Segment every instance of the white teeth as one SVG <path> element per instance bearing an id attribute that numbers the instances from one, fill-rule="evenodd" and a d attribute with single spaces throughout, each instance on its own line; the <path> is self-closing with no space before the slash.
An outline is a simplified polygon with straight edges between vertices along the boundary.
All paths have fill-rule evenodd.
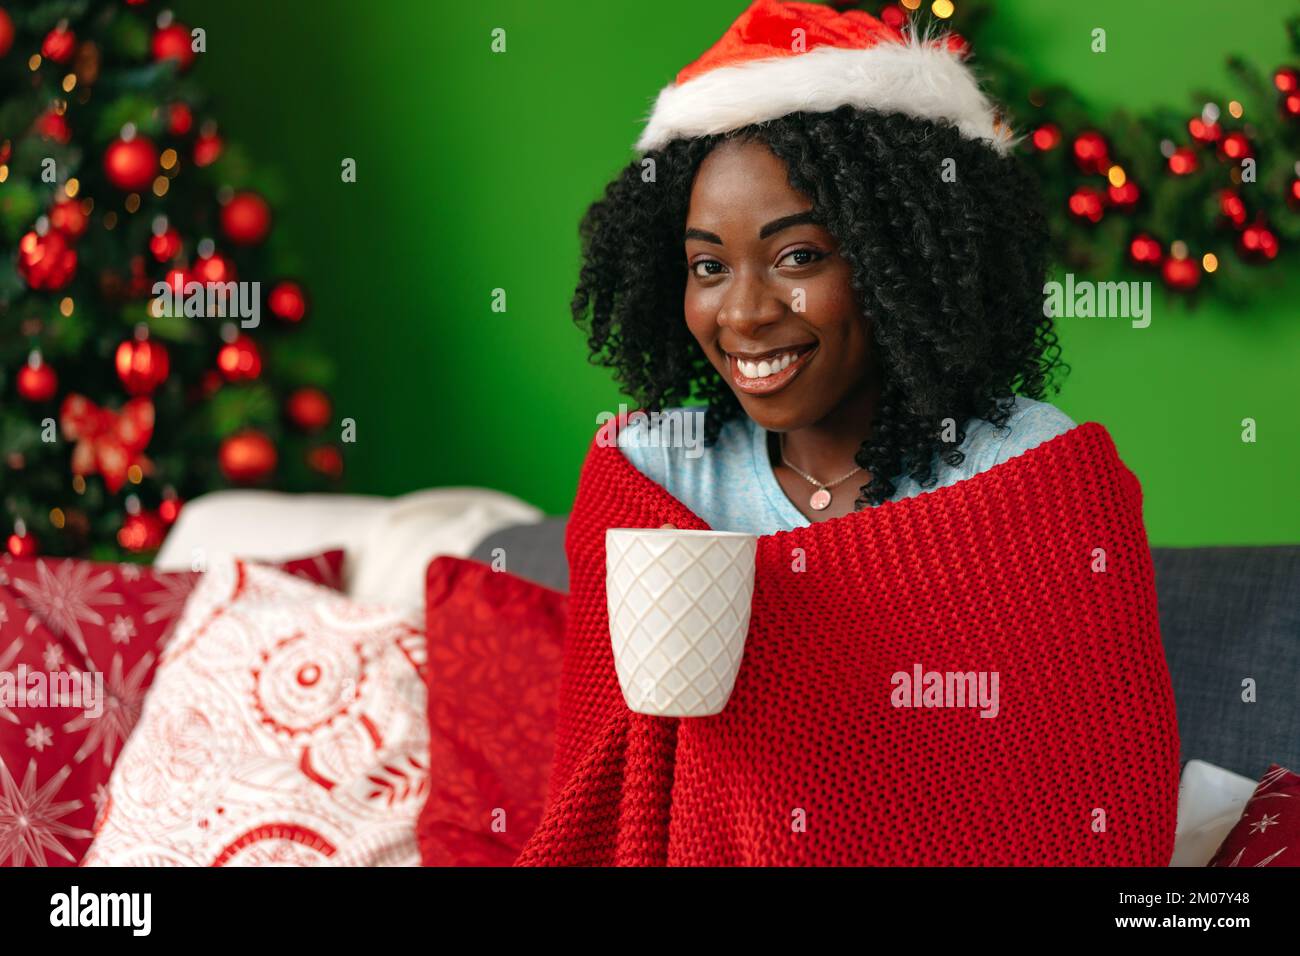
<path id="1" fill-rule="evenodd" d="M 746 378 L 764 378 L 784 370 L 790 366 L 799 356 L 795 353 L 788 353 L 777 358 L 765 360 L 756 363 L 737 359 L 737 366 Z"/>

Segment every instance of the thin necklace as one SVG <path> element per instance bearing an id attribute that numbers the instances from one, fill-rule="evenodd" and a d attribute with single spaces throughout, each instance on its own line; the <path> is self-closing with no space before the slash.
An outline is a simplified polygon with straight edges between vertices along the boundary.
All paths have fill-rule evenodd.
<path id="1" fill-rule="evenodd" d="M 830 505 L 832 498 L 832 494 L 830 490 L 861 470 L 862 466 L 857 467 L 843 476 L 829 483 L 823 483 L 798 468 L 789 461 L 784 452 L 784 433 L 780 433 L 779 439 L 782 462 L 797 474 L 818 488 L 810 495 L 809 506 L 813 509 L 819 511 L 826 509 Z"/>

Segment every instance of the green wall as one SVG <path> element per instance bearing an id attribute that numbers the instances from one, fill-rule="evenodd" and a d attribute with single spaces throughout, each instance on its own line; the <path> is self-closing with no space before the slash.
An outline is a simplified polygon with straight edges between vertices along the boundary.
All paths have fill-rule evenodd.
<path id="1" fill-rule="evenodd" d="M 213 92 L 224 131 L 246 145 L 256 162 L 282 169 L 293 200 L 278 208 L 278 239 L 297 251 L 314 298 L 313 329 L 344 367 L 336 392 L 339 414 L 357 419 L 359 440 L 349 462 L 353 490 L 389 494 L 448 484 L 487 485 L 521 496 L 554 514 L 568 510 L 598 409 L 616 409 L 621 397 L 606 371 L 586 364 L 584 343 L 567 312 L 579 256 L 576 226 L 584 209 L 625 162 L 654 93 L 716 37 L 743 7 L 743 0 L 667 0 L 654 4 L 485 0 L 470 4 L 399 0 L 360 5 L 340 0 L 185 0 L 175 8 L 182 20 L 208 29 L 208 48 L 196 75 Z M 1246 312 L 1205 305 L 1192 313 L 1158 295 L 1151 327 L 1140 331 L 1119 320 L 1061 319 L 1060 336 L 1072 372 L 1054 402 L 1078 421 L 1102 421 L 1143 483 L 1149 534 L 1154 545 L 1300 543 L 1298 389 L 1300 378 L 1300 281 L 1293 275 L 1284 290 Z M 993 37 L 1017 50 L 1041 78 L 1068 80 L 1101 106 L 1189 106 L 1192 88 L 1230 92 L 1223 58 L 1236 51 L 1270 69 L 1288 58 L 1281 20 L 1300 8 L 1287 1 L 1099 0 L 1085 4 L 1006 0 L 998 4 Z M 1109 52 L 1101 58 L 1088 50 L 1091 29 L 1108 30 Z M 358 183 L 340 183 L 341 158 L 357 158 Z M 489 52 L 490 30 L 507 30 L 507 54 Z M 1258 442 L 1239 440 L 1244 416 L 1258 420 Z M 492 289 L 506 289 L 508 312 L 491 311 Z"/>

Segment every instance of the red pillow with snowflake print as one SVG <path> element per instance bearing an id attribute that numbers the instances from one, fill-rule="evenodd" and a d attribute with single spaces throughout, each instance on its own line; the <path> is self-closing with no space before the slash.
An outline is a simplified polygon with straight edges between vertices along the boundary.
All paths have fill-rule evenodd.
<path id="1" fill-rule="evenodd" d="M 566 595 L 473 560 L 440 555 L 431 562 L 426 571 L 426 617 L 431 788 L 417 826 L 422 860 L 425 866 L 510 866 L 541 820 L 553 754 L 554 728 L 567 603 Z"/>
<path id="2" fill-rule="evenodd" d="M 194 572 L 160 572 L 144 565 L 103 563 L 61 558 L 16 558 L 0 555 L 0 866 L 77 866 L 90 846 L 93 824 L 115 761 L 137 721 L 160 654 L 201 574 Z M 285 571 L 340 591 L 344 552 L 336 550 L 279 565 Z M 58 693 L 82 696 L 61 705 Z M 94 703 L 96 673 L 103 693 Z"/>
<path id="3" fill-rule="evenodd" d="M 1224 867 L 1300 866 L 1300 775 L 1273 763 L 1262 778 L 1244 809 L 1241 817 L 1207 866 Z"/>

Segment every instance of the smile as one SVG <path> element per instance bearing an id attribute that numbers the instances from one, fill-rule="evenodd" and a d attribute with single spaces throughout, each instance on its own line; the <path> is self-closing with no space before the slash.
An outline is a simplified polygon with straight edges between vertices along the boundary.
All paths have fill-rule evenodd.
<path id="1" fill-rule="evenodd" d="M 769 394 L 784 387 L 795 378 L 817 350 L 817 345 L 796 347 L 792 349 L 764 356 L 760 359 L 752 360 L 726 353 L 732 382 L 738 389 L 751 394 Z"/>

